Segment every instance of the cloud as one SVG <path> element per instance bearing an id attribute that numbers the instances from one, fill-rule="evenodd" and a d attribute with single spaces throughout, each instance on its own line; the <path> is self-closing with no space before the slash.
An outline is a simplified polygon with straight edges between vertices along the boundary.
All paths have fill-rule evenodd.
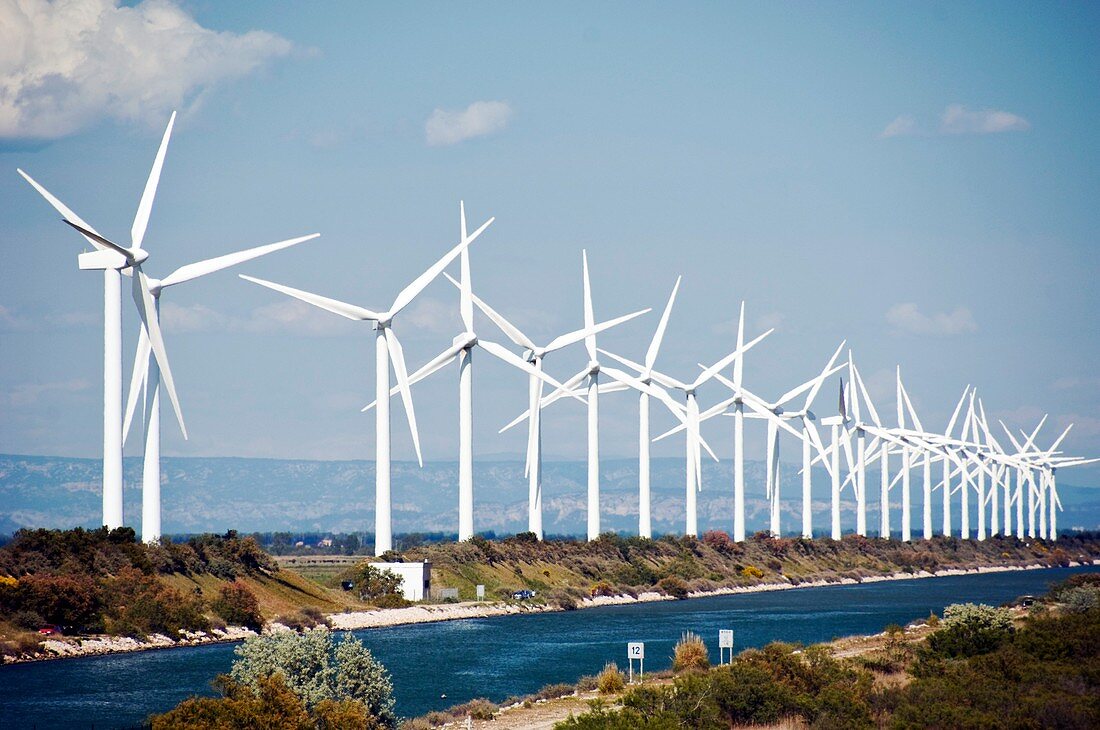
<path id="1" fill-rule="evenodd" d="M 939 335 L 956 335 L 977 330 L 977 325 L 970 310 L 964 307 L 960 307 L 950 313 L 938 313 L 930 316 L 921 312 L 916 303 L 903 303 L 892 306 L 884 315 L 889 324 L 900 331 L 916 334 Z"/>
<path id="2" fill-rule="evenodd" d="M 432 333 L 452 335 L 457 333 L 461 327 L 461 322 L 457 304 L 451 305 L 437 299 L 427 298 L 420 299 L 403 314 L 403 322 L 407 322 L 414 329 Z"/>
<path id="3" fill-rule="evenodd" d="M 64 329 L 98 324 L 102 321 L 101 316 L 91 312 L 79 311 L 33 317 L 25 316 L 6 306 L 0 304 L 0 331 L 35 331 L 43 329 Z"/>
<path id="4" fill-rule="evenodd" d="M 225 314 L 202 304 L 183 306 L 166 301 L 161 308 L 161 322 L 169 338 L 173 333 L 234 332 L 261 334 L 283 334 L 319 337 L 346 335 L 354 323 L 295 300 L 288 300 L 265 305 L 252 310 L 248 315 L 239 317 Z"/>
<path id="5" fill-rule="evenodd" d="M 918 123 L 912 115 L 904 114 L 897 117 L 887 125 L 879 135 L 880 139 L 902 136 L 910 136 L 917 135 L 921 133 Z"/>
<path id="6" fill-rule="evenodd" d="M 203 93 L 221 81 L 247 76 L 275 57 L 287 55 L 293 49 L 290 41 L 260 30 L 238 34 L 205 29 L 172 0 L 145 0 L 131 7 L 119 7 L 114 0 L 83 0 L 79 2 L 48 2 L 41 0 L 0 2 L 0 138 L 56 139 L 73 133 L 103 117 L 162 125 L 171 109 L 195 105 Z"/>
<path id="7" fill-rule="evenodd" d="M 514 113 L 508 102 L 498 101 L 475 101 L 463 111 L 449 111 L 436 108 L 425 124 L 426 140 L 428 145 L 435 146 L 452 145 L 470 138 L 488 135 L 503 130 L 507 125 Z"/>
<path id="8" fill-rule="evenodd" d="M 942 116 L 939 130 L 941 134 L 985 134 L 1015 131 L 1025 131 L 1030 129 L 1030 123 L 1025 119 L 1015 114 L 1009 112 L 989 109 L 973 111 L 969 110 L 964 106 L 955 104 L 947 107 Z"/>
<path id="9" fill-rule="evenodd" d="M 66 381 L 43 383 L 31 383 L 15 385 L 9 392 L 0 394 L 0 401 L 10 406 L 27 406 L 35 404 L 44 395 L 57 392 L 66 393 L 73 393 L 83 391 L 89 388 L 89 382 L 85 379 L 79 378 Z"/>
<path id="10" fill-rule="evenodd" d="M 1031 128 L 1030 123 L 1021 116 L 1005 111 L 989 109 L 979 110 L 970 110 L 962 104 L 954 104 L 947 107 L 941 115 L 939 125 L 936 131 L 939 135 L 988 134 L 1015 131 L 1025 131 Z M 889 123 L 878 135 L 879 139 L 907 136 L 922 136 L 926 133 L 913 115 L 903 113 Z"/>
<path id="11" fill-rule="evenodd" d="M 1052 384 L 1052 388 L 1056 390 L 1097 389 L 1100 389 L 1100 377 L 1086 377 L 1069 376 L 1056 379 Z"/>
<path id="12" fill-rule="evenodd" d="M 15 313 L 15 311 L 3 305 L 0 305 L 0 330 L 7 331 L 25 330 L 29 327 L 30 323 L 27 319 Z"/>

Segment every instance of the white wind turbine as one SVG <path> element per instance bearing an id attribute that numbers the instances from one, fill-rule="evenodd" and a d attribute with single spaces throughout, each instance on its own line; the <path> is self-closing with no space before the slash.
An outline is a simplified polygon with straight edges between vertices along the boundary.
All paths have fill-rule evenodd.
<path id="1" fill-rule="evenodd" d="M 575 382 L 570 387 L 560 386 L 553 396 L 543 397 L 544 379 L 532 375 L 529 380 L 529 409 L 498 431 L 502 433 L 527 418 L 528 422 L 528 444 L 525 470 L 529 481 L 529 515 L 528 530 L 533 533 L 541 540 L 543 536 L 542 459 L 542 430 L 541 411 L 546 405 L 564 394 L 588 403 L 574 392 Z M 558 336 L 544 346 L 539 346 L 520 330 L 474 294 L 472 302 L 518 346 L 524 348 L 523 358 L 538 371 L 542 372 L 546 355 L 582 340 L 587 342 L 597 334 L 648 312 L 648 308 L 610 320 Z M 605 393 L 611 384 L 620 389 L 621 385 L 617 382 L 598 386 Z"/>
<path id="2" fill-rule="evenodd" d="M 648 372 L 653 382 L 665 388 L 683 392 L 685 396 L 685 421 L 653 440 L 658 441 L 682 430 L 686 434 L 685 463 L 685 490 L 686 504 L 685 535 L 692 536 L 698 535 L 697 512 L 697 493 L 702 487 L 701 449 L 705 448 L 714 460 L 719 460 L 702 437 L 700 431 L 700 424 L 703 419 L 698 405 L 697 390 L 716 376 L 775 330 L 770 329 L 747 344 L 735 350 L 702 371 L 692 382 L 687 383 L 668 376 L 651 368 L 647 369 L 643 366 L 604 350 L 599 351 L 640 372 Z M 763 410 L 762 401 L 755 399 L 749 406 Z M 754 398 L 751 394 L 743 393 L 745 399 Z"/>
<path id="3" fill-rule="evenodd" d="M 586 250 L 582 250 L 583 300 L 585 329 L 589 331 L 584 338 L 585 347 L 590 360 L 584 368 L 566 382 L 560 390 L 569 395 L 581 381 L 585 381 L 587 408 L 587 540 L 594 540 L 600 535 L 599 430 L 599 377 L 601 365 L 597 357 L 595 322 Z M 541 399 L 530 406 L 532 415 L 540 410 L 543 405 Z M 648 308 L 640 313 L 649 312 Z"/>
<path id="4" fill-rule="evenodd" d="M 144 418 L 142 501 L 142 541 L 149 543 L 158 541 L 161 536 L 160 405 L 160 369 L 156 361 L 151 358 L 151 344 L 144 325 L 140 330 L 127 403 L 123 433 L 123 441 L 127 438 L 140 392 L 145 395 Z M 159 321 L 160 299 L 165 288 L 186 282 L 303 242 L 320 236 L 316 233 L 249 249 L 181 266 L 163 279 L 148 278 L 148 287 L 154 302 L 150 318 Z"/>
<path id="5" fill-rule="evenodd" d="M 639 393 L 639 537 L 652 538 L 650 462 L 650 428 L 649 419 L 651 398 L 657 397 L 681 422 L 685 422 L 686 414 L 683 407 L 673 401 L 664 390 L 653 384 L 652 371 L 664 336 L 681 279 L 678 277 L 646 353 L 644 367 L 636 379 L 615 368 L 603 367 L 601 371 L 611 376 L 612 382 L 599 385 L 600 394 L 631 388 Z M 540 398 L 538 410 L 545 408 L 566 394 L 565 385 L 545 398 Z M 529 416 L 530 408 L 502 429 L 507 430 Z M 577 391 L 571 391 L 575 398 Z"/>
<path id="6" fill-rule="evenodd" d="M 458 358 L 459 366 L 459 516 L 458 539 L 463 542 L 474 536 L 473 513 L 473 463 L 472 430 L 473 410 L 472 359 L 474 347 L 479 347 L 500 360 L 527 373 L 531 377 L 558 387 L 560 383 L 531 364 L 500 345 L 480 337 L 474 330 L 473 313 L 474 302 L 468 248 L 461 251 L 460 282 L 443 273 L 460 291 L 460 314 L 464 329 L 454 339 L 451 345 L 409 377 L 409 386 L 413 385 L 447 366 Z M 462 240 L 467 238 L 464 205 L 460 205 L 460 223 Z M 377 404 L 377 399 L 361 410 L 368 411 Z M 401 391 L 395 386 L 390 393 L 391 398 Z M 583 337 L 583 331 L 576 339 Z"/>
<path id="7" fill-rule="evenodd" d="M 131 277 L 149 255 L 141 248 L 175 117 L 174 111 L 168 123 L 142 195 L 131 230 L 131 248 L 125 249 L 104 241 L 91 226 L 22 170 L 18 173 L 39 192 L 63 218 L 65 222 L 77 229 L 96 250 L 78 256 L 79 267 L 83 270 L 104 270 L 104 405 L 102 522 L 111 530 L 123 525 L 123 499 L 122 466 L 123 445 L 122 392 L 121 272 Z M 165 381 L 182 427 L 182 422 L 158 325 L 153 322 L 151 336 L 155 356 L 165 371 Z M 152 298 L 144 281 L 144 275 L 133 276 L 133 295 L 144 325 L 148 317 L 148 310 L 152 305 Z"/>
<path id="8" fill-rule="evenodd" d="M 391 362 L 401 394 L 418 461 L 422 467 L 423 462 L 408 376 L 402 348 L 392 326 L 394 317 L 403 309 L 494 221 L 490 218 L 470 236 L 465 238 L 428 269 L 400 291 L 388 310 L 380 312 L 241 274 L 241 278 L 266 287 L 352 320 L 373 322 L 376 333 L 376 503 L 375 554 L 380 555 L 392 548 L 390 423 L 389 406 L 390 374 Z"/>

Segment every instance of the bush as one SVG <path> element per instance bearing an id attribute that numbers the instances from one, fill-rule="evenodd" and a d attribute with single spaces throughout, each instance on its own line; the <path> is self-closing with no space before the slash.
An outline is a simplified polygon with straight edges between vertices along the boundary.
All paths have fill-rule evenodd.
<path id="1" fill-rule="evenodd" d="M 223 585 L 219 590 L 218 595 L 211 604 L 212 609 L 227 622 L 234 625 L 243 625 L 258 631 L 262 627 L 263 621 L 256 596 L 246 584 L 239 580 Z"/>
<path id="2" fill-rule="evenodd" d="M 664 593 L 679 599 L 687 599 L 689 592 L 687 584 L 681 579 L 675 576 L 668 576 L 658 581 L 657 588 Z"/>
<path id="3" fill-rule="evenodd" d="M 382 607 L 376 600 L 389 596 L 399 596 L 403 598 L 401 587 L 403 578 L 388 570 L 379 569 L 369 562 L 363 562 L 355 568 L 350 577 L 354 583 L 356 592 L 361 600 L 371 602 Z"/>
<path id="4" fill-rule="evenodd" d="M 544 686 L 536 695 L 538 699 L 548 700 L 573 695 L 575 690 L 574 686 L 566 683 L 558 683 Z"/>
<path id="5" fill-rule="evenodd" d="M 1100 586 L 1083 585 L 1065 590 L 1060 593 L 1059 600 L 1064 606 L 1066 610 L 1075 613 L 1083 613 L 1096 609 L 1100 604 Z"/>
<path id="6" fill-rule="evenodd" d="M 1014 631 L 1011 611 L 982 604 L 953 604 L 945 608 L 942 628 L 930 636 L 928 640 L 929 647 L 933 652 L 942 656 L 955 657 L 968 657 L 993 651 L 1012 635 Z"/>
<path id="7" fill-rule="evenodd" d="M 622 691 L 625 687 L 625 676 L 614 662 L 608 662 L 602 671 L 597 675 L 596 684 L 598 690 L 600 694 L 614 694 Z"/>
<path id="8" fill-rule="evenodd" d="M 233 664 L 230 674 L 235 681 L 256 687 L 262 678 L 281 672 L 288 687 L 301 698 L 308 710 L 315 710 L 324 700 L 361 702 L 384 727 L 395 726 L 394 702 L 389 674 L 362 643 L 350 634 L 345 634 L 343 640 L 337 643 L 328 628 L 319 627 L 300 634 L 286 632 L 249 638 L 234 651 L 238 658 Z"/>
<path id="9" fill-rule="evenodd" d="M 589 595 L 592 597 L 605 596 L 614 596 L 615 592 L 612 586 L 606 581 L 600 581 L 592 586 L 589 591 Z"/>
<path id="10" fill-rule="evenodd" d="M 689 631 L 684 633 L 674 648 L 673 663 L 673 670 L 677 672 L 708 669 L 710 665 L 708 651 L 705 643 L 701 637 Z"/>
<path id="11" fill-rule="evenodd" d="M 741 576 L 752 579 L 758 579 L 763 578 L 765 574 L 764 571 L 754 566 L 748 565 L 741 570 Z"/>
<path id="12" fill-rule="evenodd" d="M 445 712 L 452 718 L 463 719 L 469 717 L 474 720 L 489 721 L 493 719 L 500 708 L 495 703 L 483 698 L 477 698 L 465 703 L 453 707 Z"/>

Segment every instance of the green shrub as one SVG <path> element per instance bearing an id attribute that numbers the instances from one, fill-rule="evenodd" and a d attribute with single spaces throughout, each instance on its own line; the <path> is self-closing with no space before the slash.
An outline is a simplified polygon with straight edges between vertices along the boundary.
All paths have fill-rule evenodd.
<path id="1" fill-rule="evenodd" d="M 1100 604 L 1100 586 L 1082 585 L 1060 592 L 1059 602 L 1063 604 L 1066 610 L 1075 613 L 1083 613 L 1096 609 Z"/>
<path id="2" fill-rule="evenodd" d="M 280 672 L 288 686 L 302 700 L 311 712 L 324 700 L 361 702 L 387 728 L 395 724 L 392 684 L 388 673 L 359 640 L 347 633 L 339 643 L 327 628 L 319 627 L 300 634 L 289 632 L 251 637 L 235 650 L 237 657 L 229 674 L 235 681 L 256 687 L 261 679 Z"/>
<path id="3" fill-rule="evenodd" d="M 953 604 L 945 608 L 942 627 L 928 638 L 928 646 L 933 652 L 942 656 L 955 657 L 968 657 L 993 651 L 1012 635 L 1014 628 L 1011 611 L 982 604 Z"/>
<path id="4" fill-rule="evenodd" d="M 687 585 L 681 578 L 674 576 L 668 576 L 661 579 L 657 584 L 657 588 L 664 593 L 678 599 L 686 599 L 690 593 Z"/>

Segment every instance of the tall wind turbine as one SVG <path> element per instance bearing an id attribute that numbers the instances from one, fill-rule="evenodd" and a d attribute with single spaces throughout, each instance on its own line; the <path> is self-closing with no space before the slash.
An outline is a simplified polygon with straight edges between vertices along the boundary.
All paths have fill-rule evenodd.
<path id="1" fill-rule="evenodd" d="M 121 272 L 132 277 L 135 262 L 139 265 L 149 255 L 141 248 L 175 117 L 174 111 L 168 123 L 142 195 L 131 229 L 131 250 L 104 242 L 92 227 L 21 169 L 18 173 L 39 192 L 63 218 L 65 222 L 77 229 L 96 250 L 78 256 L 79 268 L 83 270 L 102 270 L 104 274 L 104 403 L 102 523 L 110 529 L 123 526 L 123 495 L 122 472 L 123 439 L 122 392 Z M 157 359 L 166 370 L 166 384 L 182 425 L 158 326 L 153 324 L 152 341 Z M 134 276 L 133 293 L 144 325 L 151 299 L 141 276 Z"/>
<path id="2" fill-rule="evenodd" d="M 588 403 L 573 392 L 574 382 L 568 389 L 563 385 L 559 387 L 554 396 L 543 397 L 544 379 L 532 375 L 529 379 L 529 406 L 526 412 L 498 431 L 502 433 L 526 418 L 528 422 L 528 443 L 526 465 L 526 474 L 529 480 L 529 511 L 528 530 L 533 533 L 541 540 L 543 536 L 542 453 L 542 428 L 541 413 L 546 404 L 560 395 L 568 395 Z M 517 327 L 473 294 L 473 303 L 518 346 L 524 348 L 523 358 L 538 371 L 542 372 L 546 355 L 580 341 L 646 313 L 651 310 L 645 309 L 558 336 L 544 346 L 538 346 Z M 612 384 L 620 389 L 618 382 L 599 386 L 605 393 Z"/>
<path id="3" fill-rule="evenodd" d="M 352 320 L 373 322 L 375 328 L 376 358 L 376 503 L 375 554 L 380 555 L 392 548 L 390 423 L 389 408 L 390 372 L 391 362 L 401 394 L 418 461 L 422 466 L 423 462 L 408 376 L 402 348 L 393 328 L 393 319 L 469 245 L 494 221 L 490 218 L 470 236 L 465 238 L 400 292 L 388 310 L 380 312 L 256 278 L 242 275 L 241 278 L 266 287 Z"/>
<path id="4" fill-rule="evenodd" d="M 144 422 L 144 438 L 142 494 L 142 540 L 147 543 L 157 542 L 161 538 L 160 403 L 160 367 L 150 356 L 151 342 L 143 325 L 140 329 L 127 404 L 123 434 L 124 441 L 129 432 L 139 393 L 145 393 Z M 182 266 L 163 279 L 148 278 L 148 288 L 154 303 L 149 318 L 159 321 L 160 301 L 162 293 L 167 287 L 177 285 L 315 238 L 320 235 L 316 233 L 309 235 L 261 246 Z"/>
<path id="5" fill-rule="evenodd" d="M 474 537 L 473 510 L 473 458 L 472 435 L 473 409 L 472 362 L 474 348 L 479 347 L 503 362 L 555 387 L 561 386 L 556 380 L 505 348 L 478 335 L 474 332 L 473 310 L 474 302 L 468 249 L 463 249 L 460 258 L 460 282 L 443 273 L 460 291 L 460 314 L 464 330 L 455 336 L 451 345 L 409 377 L 409 386 L 413 385 L 458 360 L 459 368 L 459 450 L 458 513 L 459 517 L 458 536 L 460 542 Z M 460 229 L 462 240 L 468 238 L 464 205 L 460 204 Z M 377 400 L 362 409 L 364 413 L 377 405 Z M 390 393 L 390 397 L 397 395 L 401 390 L 395 386 Z"/>

